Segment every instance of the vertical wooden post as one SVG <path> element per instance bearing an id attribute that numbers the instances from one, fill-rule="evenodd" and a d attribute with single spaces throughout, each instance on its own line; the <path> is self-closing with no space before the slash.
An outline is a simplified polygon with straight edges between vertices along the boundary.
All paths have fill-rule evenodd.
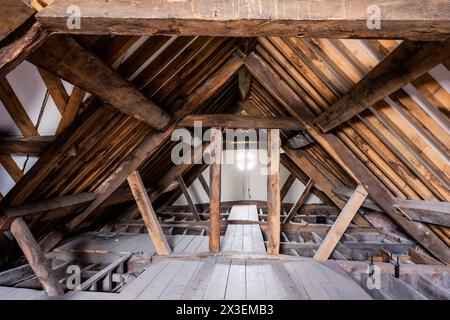
<path id="1" fill-rule="evenodd" d="M 367 196 L 367 192 L 360 184 L 355 190 L 347 203 L 342 210 L 338 217 L 335 221 L 333 225 L 330 229 L 326 237 L 314 256 L 315 260 L 323 261 L 328 259 L 334 249 L 355 215 Z"/>
<path id="2" fill-rule="evenodd" d="M 220 207 L 221 185 L 221 170 L 222 148 L 222 128 L 211 128 L 211 141 L 210 146 L 211 154 L 210 177 L 210 208 L 209 217 L 210 221 L 209 240 L 209 248 L 210 252 L 220 252 Z"/>
<path id="3" fill-rule="evenodd" d="M 23 252 L 31 267 L 35 273 L 45 292 L 50 296 L 59 296 L 64 294 L 63 289 L 55 275 L 53 273 L 50 263 L 34 238 L 31 232 L 25 222 L 22 218 L 16 218 L 11 224 L 11 231 Z"/>
<path id="4" fill-rule="evenodd" d="M 280 142 L 279 129 L 271 129 L 267 131 L 267 136 L 268 142 L 267 146 L 268 166 L 268 177 L 267 181 L 268 185 L 267 196 L 267 203 L 268 225 L 267 231 L 268 235 L 267 244 L 267 254 L 279 254 L 280 246 L 280 213 L 281 209 L 280 188 Z"/>
<path id="5" fill-rule="evenodd" d="M 155 213 L 144 185 L 138 171 L 134 171 L 127 179 L 131 190 L 136 201 L 138 207 L 140 211 L 152 242 L 158 255 L 171 255 L 171 249 L 168 244 L 165 236 L 157 219 L 156 213 Z"/>

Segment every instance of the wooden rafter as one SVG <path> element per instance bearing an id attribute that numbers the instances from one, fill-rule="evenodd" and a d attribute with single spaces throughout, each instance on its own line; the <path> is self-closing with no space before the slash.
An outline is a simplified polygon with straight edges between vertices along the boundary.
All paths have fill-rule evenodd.
<path id="1" fill-rule="evenodd" d="M 420 42 L 404 41 L 391 53 L 373 69 L 346 94 L 315 120 L 318 125 L 325 133 L 334 128 L 391 94 L 400 89 L 407 84 L 442 62 L 450 58 L 450 41 L 436 42 Z"/>
<path id="2" fill-rule="evenodd" d="M 379 17 L 381 28 L 369 28 L 367 24 L 370 17 L 367 10 L 373 3 L 369 0 L 355 0 L 342 2 L 337 0 L 303 1 L 293 0 L 263 0 L 256 2 L 251 1 L 225 0 L 211 2 L 206 0 L 172 1 L 159 0 L 155 1 L 135 3 L 131 6 L 132 1 L 111 1 L 100 3 L 94 0 L 61 0 L 54 3 L 40 12 L 38 18 L 49 30 L 62 33 L 150 35 L 157 34 L 231 36 L 239 37 L 252 36 L 302 36 L 324 38 L 406 38 L 430 40 L 435 39 L 448 39 L 450 32 L 450 28 L 447 18 L 450 13 L 445 1 L 422 1 L 420 6 L 414 6 L 407 2 L 382 0 L 376 3 L 383 8 L 383 14 Z M 81 9 L 81 29 L 68 29 L 66 23 L 69 15 L 65 9 L 70 5 L 78 5 Z M 420 10 L 432 6 L 434 10 Z"/>
<path id="3" fill-rule="evenodd" d="M 293 205 L 288 214 L 283 222 L 285 224 L 290 223 L 292 219 L 304 203 L 305 203 L 309 196 L 314 185 L 314 183 L 312 179 L 311 178 L 305 186 L 305 188 L 296 203 Z"/>

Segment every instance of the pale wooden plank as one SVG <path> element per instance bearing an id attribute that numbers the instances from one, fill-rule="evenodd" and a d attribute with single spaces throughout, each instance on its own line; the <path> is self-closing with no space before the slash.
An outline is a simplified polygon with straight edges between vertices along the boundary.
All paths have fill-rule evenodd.
<path id="1" fill-rule="evenodd" d="M 230 269 L 231 259 L 217 259 L 214 269 L 211 276 L 203 298 L 205 300 L 224 300 L 227 285 L 227 281 Z"/>
<path id="2" fill-rule="evenodd" d="M 235 229 L 236 229 L 231 247 L 232 251 L 242 251 L 243 249 L 244 228 L 244 225 L 235 225 Z"/>
<path id="3" fill-rule="evenodd" d="M 265 300 L 265 291 L 266 291 L 264 279 L 262 266 L 260 261 L 247 260 L 246 265 L 246 300 Z"/>
<path id="4" fill-rule="evenodd" d="M 309 298 L 304 287 L 302 283 L 295 281 L 295 275 L 286 267 L 284 262 L 280 261 L 271 261 L 272 266 L 276 276 L 279 282 L 283 287 L 287 295 L 286 299 L 293 300 L 308 300 Z"/>
<path id="5" fill-rule="evenodd" d="M 226 289 L 225 300 L 245 300 L 246 294 L 246 271 L 245 260 L 232 260 L 231 263 L 229 272 L 227 285 Z"/>
<path id="6" fill-rule="evenodd" d="M 184 251 L 189 244 L 194 238 L 196 236 L 190 235 L 185 235 L 183 236 L 182 236 L 180 241 L 178 242 L 173 250 L 173 253 L 180 253 L 184 252 Z"/>
<path id="7" fill-rule="evenodd" d="M 318 273 L 315 269 L 310 262 L 294 262 L 292 263 L 287 263 L 287 267 L 294 269 L 296 276 L 298 281 L 302 283 L 308 295 L 311 300 L 329 300 L 330 298 L 327 292 L 322 286 L 318 277 Z"/>
<path id="8" fill-rule="evenodd" d="M 243 242 L 242 251 L 247 252 L 255 251 L 254 250 L 253 231 L 253 225 L 243 225 Z"/>
<path id="9" fill-rule="evenodd" d="M 286 292 L 279 282 L 278 278 L 275 275 L 272 265 L 267 261 L 260 264 L 263 271 L 264 282 L 265 288 L 265 294 L 266 300 L 278 300 L 287 299 L 287 294 Z"/>
<path id="10" fill-rule="evenodd" d="M 199 300 L 203 299 L 208 284 L 215 268 L 216 263 L 216 259 L 209 259 L 201 262 L 201 265 L 197 268 L 196 272 L 190 280 L 181 298 L 183 300 Z M 208 241 L 205 242 L 208 244 Z M 207 237 L 204 238 L 208 239 Z"/>
<path id="11" fill-rule="evenodd" d="M 236 225 L 229 225 L 226 230 L 224 238 L 222 242 L 222 251 L 231 251 L 233 242 L 234 236 L 236 232 Z"/>
<path id="12" fill-rule="evenodd" d="M 159 299 L 164 300 L 176 300 L 180 299 L 187 287 L 191 279 L 198 268 L 202 265 L 201 261 L 191 260 L 184 260 L 181 267 L 176 274 L 170 283 L 159 298 Z M 192 242 L 196 241 L 194 239 Z"/>

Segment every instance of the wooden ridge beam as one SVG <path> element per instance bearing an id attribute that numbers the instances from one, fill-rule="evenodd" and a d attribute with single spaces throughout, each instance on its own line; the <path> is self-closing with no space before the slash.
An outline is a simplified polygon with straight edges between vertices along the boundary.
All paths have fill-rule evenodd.
<path id="1" fill-rule="evenodd" d="M 29 61 L 38 66 L 49 71 L 74 84 L 80 88 L 99 97 L 105 102 L 113 106 L 122 112 L 136 118 L 150 126 L 159 130 L 164 130 L 169 126 L 171 119 L 169 115 L 158 106 L 139 91 L 129 82 L 121 76 L 92 52 L 84 48 L 69 36 L 53 36 L 48 39 L 44 45 L 37 49 L 33 54 L 28 57 Z"/>
<path id="2" fill-rule="evenodd" d="M 23 252 L 32 269 L 35 273 L 45 292 L 50 296 L 60 296 L 64 294 L 62 287 L 53 273 L 50 263 L 46 258 L 42 250 L 34 238 L 28 227 L 22 218 L 15 218 L 11 225 L 11 231 Z"/>
<path id="3" fill-rule="evenodd" d="M 262 0 L 258 1 L 224 0 L 209 1 L 205 0 L 173 1 L 158 0 L 140 2 L 112 0 L 100 3 L 95 0 L 58 0 L 43 10 L 37 16 L 40 22 L 51 31 L 56 33 L 150 35 L 157 34 L 247 37 L 262 36 L 301 36 L 323 38 L 405 38 L 429 40 L 434 39 L 448 39 L 450 35 L 450 25 L 448 19 L 450 12 L 446 1 L 438 1 L 424 0 L 419 3 L 413 2 L 381 0 L 376 3 L 382 10 L 379 19 L 380 27 L 369 28 L 368 24 L 374 19 L 368 9 L 374 2 L 370 0 L 320 0 L 316 1 L 302 0 Z M 71 5 L 78 5 L 81 10 L 81 29 L 67 29 L 67 19 L 71 17 L 66 8 Z"/>
<path id="4" fill-rule="evenodd" d="M 420 42 L 404 41 L 392 52 L 377 65 L 348 92 L 322 114 L 315 119 L 315 123 L 325 132 L 327 132 L 343 123 L 373 105 L 387 96 L 395 92 L 413 80 L 417 78 L 435 66 L 450 58 L 450 41 L 426 42 Z"/>
<path id="5" fill-rule="evenodd" d="M 350 199 L 342 210 L 338 217 L 331 228 L 314 256 L 314 260 L 323 261 L 328 260 L 328 259 L 351 222 L 355 214 L 356 214 L 364 200 L 367 196 L 367 192 L 362 186 L 358 186 L 355 190 L 353 194 Z"/>
<path id="6" fill-rule="evenodd" d="M 0 136 L 0 154 L 30 155 L 39 155 L 47 150 L 51 144 L 56 140 L 55 136 L 41 136 L 27 137 L 5 136 Z"/>
<path id="7" fill-rule="evenodd" d="M 394 199 L 389 191 L 380 181 L 347 147 L 338 137 L 332 134 L 322 134 L 318 129 L 313 126 L 313 122 L 314 116 L 304 103 L 298 96 L 262 59 L 262 58 L 253 53 L 247 57 L 245 62 L 246 66 L 252 74 L 264 87 L 269 92 L 288 110 L 290 114 L 298 119 L 306 128 L 311 137 L 327 151 L 353 179 L 363 185 L 372 199 L 404 230 L 413 238 L 437 258 L 443 262 L 450 263 L 450 252 L 447 246 L 430 228 L 423 224 L 411 221 L 398 211 L 393 209 Z"/>
<path id="8" fill-rule="evenodd" d="M 188 115 L 178 123 L 178 126 L 185 127 L 193 127 L 196 122 L 200 122 L 203 127 L 217 127 L 241 129 L 272 129 L 295 130 L 303 130 L 304 128 L 296 119 L 292 118 L 258 116 L 245 116 L 233 114 L 207 114 L 203 115 Z"/>
<path id="9" fill-rule="evenodd" d="M 170 255 L 172 251 L 163 232 L 153 208 L 144 185 L 138 171 L 134 171 L 127 179 L 136 201 L 138 207 L 140 211 L 149 235 L 154 247 L 157 254 L 160 255 Z"/>

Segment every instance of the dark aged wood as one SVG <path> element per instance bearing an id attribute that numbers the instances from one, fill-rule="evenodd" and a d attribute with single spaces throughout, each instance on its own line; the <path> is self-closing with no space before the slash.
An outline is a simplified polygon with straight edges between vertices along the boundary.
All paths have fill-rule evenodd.
<path id="1" fill-rule="evenodd" d="M 161 130 L 166 129 L 169 125 L 171 119 L 167 113 L 162 110 L 153 102 L 147 98 L 125 79 L 123 78 L 92 52 L 84 48 L 69 36 L 52 36 L 47 42 L 28 57 L 29 61 L 40 67 L 53 72 L 62 78 L 99 97 L 105 102 L 110 104 L 122 112 L 142 121 L 154 128 Z"/>
<path id="2" fill-rule="evenodd" d="M 0 41 L 2 40 L 15 30 L 27 20 L 35 13 L 35 10 L 27 5 L 21 1 L 11 0 L 1 0 L 0 5 L 2 9 L 0 13 L 0 20 L 2 23 L 0 26 Z"/>
<path id="3" fill-rule="evenodd" d="M 216 127 L 220 126 L 224 128 L 249 129 L 272 129 L 295 130 L 300 130 L 305 129 L 295 119 L 291 118 L 270 117 L 260 116 L 244 116 L 228 114 L 212 114 L 210 115 L 191 115 L 187 116 L 178 123 L 178 126 L 193 127 L 196 122 L 200 122 L 203 127 Z"/>
<path id="4" fill-rule="evenodd" d="M 28 137 L 6 136 L 0 136 L 0 154 L 30 155 L 39 155 L 49 148 L 49 146 L 56 140 L 55 136 L 42 136 Z"/>
<path id="5" fill-rule="evenodd" d="M 26 224 L 22 218 L 16 218 L 11 225 L 11 231 L 23 252 L 26 258 L 46 293 L 50 296 L 59 296 L 64 294 L 62 287 L 58 280 L 54 275 L 50 264 Z"/>
<path id="6" fill-rule="evenodd" d="M 318 1 L 300 0 L 264 0 L 256 1 L 222 0 L 218 1 L 196 0 L 169 1 L 159 0 L 148 2 L 138 2 L 113 0 L 100 3 L 94 0 L 63 0 L 55 2 L 38 14 L 38 19 L 51 31 L 63 33 L 92 34 L 112 34 L 147 35 L 159 34 L 227 36 L 243 37 L 248 36 L 300 36 L 324 38 L 406 38 L 430 40 L 435 39 L 448 39 L 450 34 L 450 25 L 448 21 L 449 9 L 445 1 L 410 2 L 381 0 L 376 3 L 382 8 L 381 28 L 367 28 L 368 8 L 375 3 L 368 0 L 349 0 L 344 2 L 337 0 L 322 0 Z M 81 29 L 68 29 L 66 24 L 68 16 L 66 9 L 70 5 L 78 5 L 81 10 Z M 424 8 L 434 8 L 429 10 Z"/>
<path id="7" fill-rule="evenodd" d="M 48 36 L 47 31 L 37 22 L 30 21 L 24 24 L 7 39 L 0 43 L 0 78 L 6 75 L 18 65 L 30 54 L 42 44 L 44 43 Z"/>
<path id="8" fill-rule="evenodd" d="M 220 212 L 221 190 L 221 173 L 222 151 L 222 128 L 214 127 L 211 130 L 210 146 L 209 144 L 211 158 L 210 171 L 210 191 L 209 195 L 210 199 L 209 217 L 210 221 L 209 246 L 209 251 L 216 253 L 220 251 Z"/>
<path id="9" fill-rule="evenodd" d="M 420 76 L 437 65 L 450 58 L 450 41 L 436 42 L 420 42 L 404 41 L 391 53 L 373 69 L 347 93 L 335 103 L 325 112 L 315 119 L 316 124 L 326 133 L 366 109 L 370 107 L 388 95 L 393 93 Z"/>

